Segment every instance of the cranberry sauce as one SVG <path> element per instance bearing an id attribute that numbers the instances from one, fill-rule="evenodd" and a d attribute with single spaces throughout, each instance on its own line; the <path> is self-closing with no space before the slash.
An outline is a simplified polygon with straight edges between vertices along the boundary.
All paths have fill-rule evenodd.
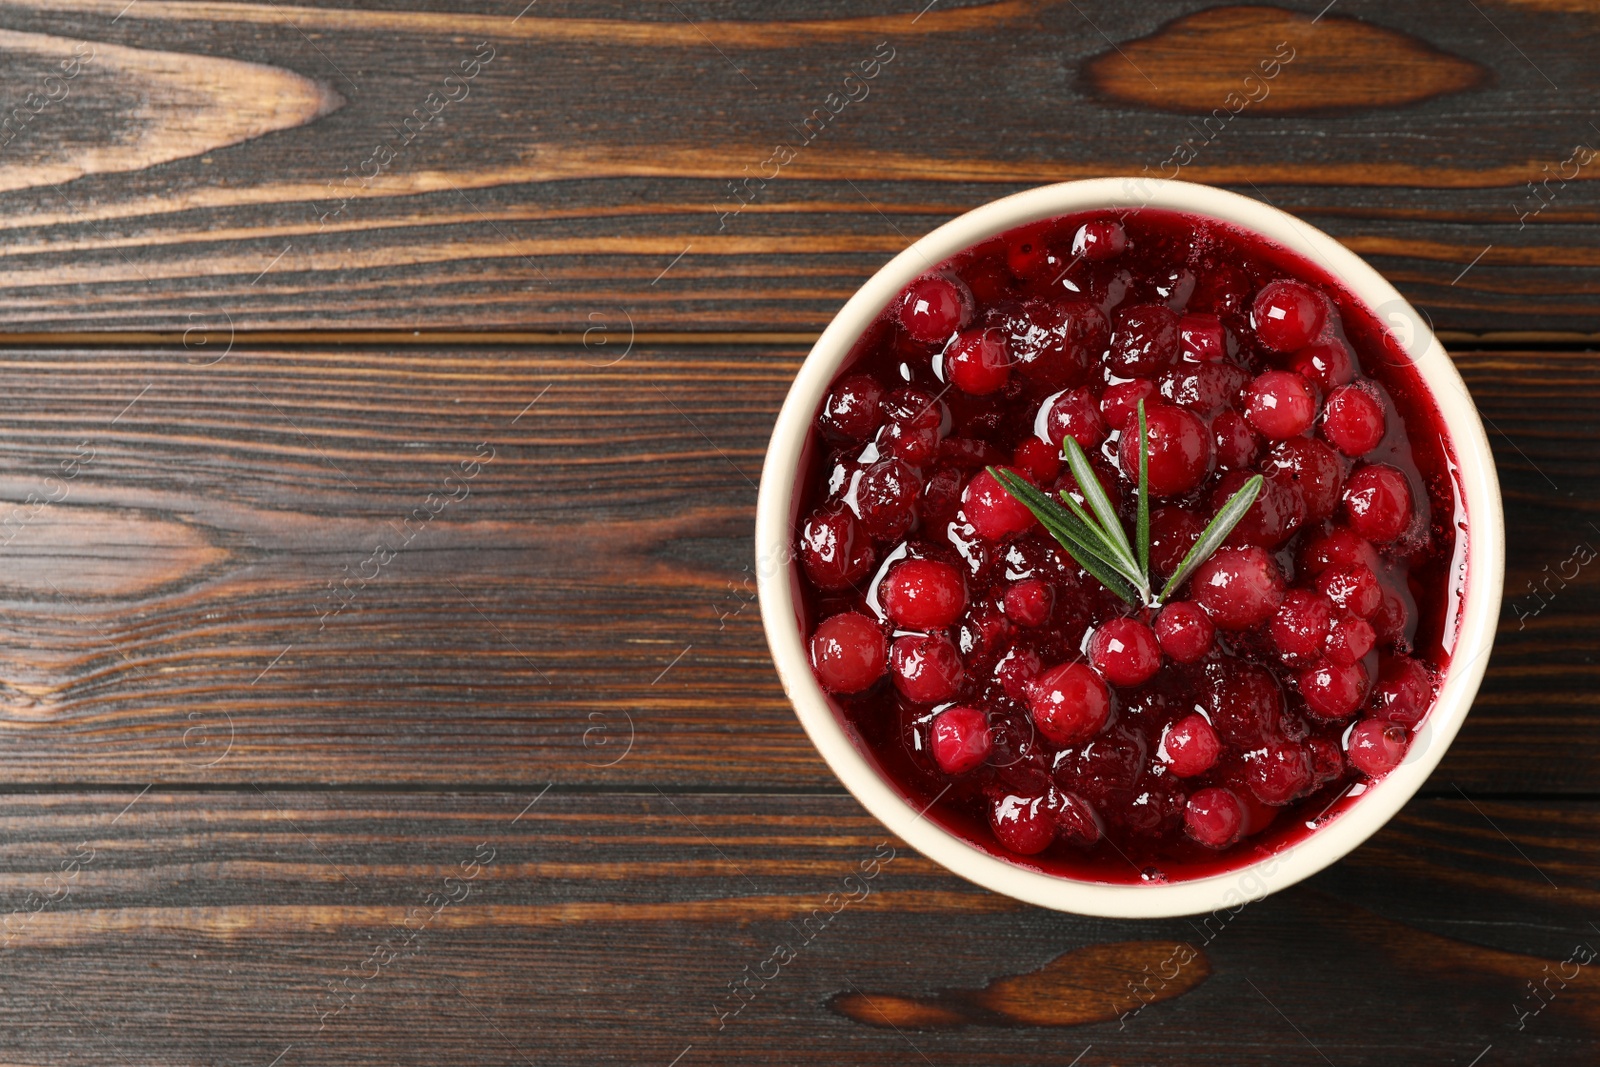
<path id="1" fill-rule="evenodd" d="M 1318 266 L 1227 223 L 1167 211 L 1085 213 L 1029 225 L 972 247 L 909 285 L 863 336 L 817 413 L 795 531 L 804 630 L 814 671 L 859 746 L 915 808 L 983 850 L 1044 872 L 1105 883 L 1172 881 L 1222 873 L 1289 846 L 1338 813 L 1403 758 L 1446 670 L 1463 579 L 1455 558 L 1464 529 L 1445 426 L 1413 365 L 1379 321 Z M 1082 447 L 1132 541 L 1138 502 L 1139 403 L 1146 409 L 1151 588 L 1158 593 L 1221 506 L 1257 473 L 1264 478 L 1258 497 L 1224 544 L 1167 600 L 1119 597 L 1081 567 L 987 469 L 1008 469 L 1056 499 L 1085 500 L 1061 450 L 1068 435 Z"/>

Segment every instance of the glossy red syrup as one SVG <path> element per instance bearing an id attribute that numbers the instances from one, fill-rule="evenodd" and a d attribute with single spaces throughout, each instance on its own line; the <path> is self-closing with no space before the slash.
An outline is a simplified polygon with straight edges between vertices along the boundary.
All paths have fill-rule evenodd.
<path id="1" fill-rule="evenodd" d="M 1445 673 L 1464 584 L 1464 522 L 1445 425 L 1413 365 L 1379 320 L 1315 264 L 1227 223 L 1145 209 L 1064 216 L 1003 234 L 956 256 L 910 285 L 862 337 L 818 412 L 802 480 L 795 537 L 807 647 L 848 731 L 903 796 L 930 819 L 989 853 L 1053 874 L 1107 883 L 1169 882 L 1223 873 L 1287 848 L 1336 816 L 1403 757 Z M 1254 473 L 1267 479 L 1256 503 L 1219 552 L 1160 608 L 1129 605 L 1092 578 L 983 470 L 1005 466 L 1051 494 L 1083 497 L 1060 453 L 1065 436 L 1079 441 L 1133 538 L 1137 491 L 1137 406 L 1143 400 L 1149 423 L 1153 576 L 1158 589 L 1220 505 Z"/>

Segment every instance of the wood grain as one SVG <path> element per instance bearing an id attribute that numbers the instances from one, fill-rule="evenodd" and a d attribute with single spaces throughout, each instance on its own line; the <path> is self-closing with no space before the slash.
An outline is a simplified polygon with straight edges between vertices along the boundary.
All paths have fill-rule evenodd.
<path id="1" fill-rule="evenodd" d="M 186 349 L 12 350 L 0 354 L 8 395 L 0 417 L 0 604 L 0 754 L 12 782 L 424 784 L 586 782 L 837 789 L 795 721 L 773 674 L 754 600 L 751 519 L 766 437 L 802 354 L 794 348 L 629 347 L 624 333 L 587 348 L 223 349 L 221 338 Z M 1503 480 L 1511 542 L 1503 632 L 1477 706 L 1431 788 L 1591 793 L 1600 762 L 1591 635 L 1600 613 L 1594 569 L 1571 563 L 1576 546 L 1600 544 L 1592 501 L 1600 497 L 1600 374 L 1584 352 L 1458 353 L 1488 421 Z"/>
<path id="2" fill-rule="evenodd" d="M 1600 1029 L 1600 1002 L 1589 966 L 1516 1030 L 1527 988 L 1599 936 L 1586 926 L 1600 882 L 1593 849 L 1600 812 L 1587 802 L 1482 805 L 1534 860 L 1564 854 L 1553 889 L 1464 800 L 1418 802 L 1336 870 L 1238 912 L 1151 922 L 1098 921 L 1021 906 L 973 887 L 893 841 L 847 797 L 528 793 L 480 795 L 171 792 L 3 797 L 0 872 L 6 995 L 0 1002 L 0 1058 L 7 1062 L 146 1063 L 441 1063 L 467 1057 L 489 1063 L 716 1062 L 762 1057 L 775 1063 L 1067 1063 L 1092 1046 L 1080 1063 L 1317 1064 L 1467 1063 L 1491 1043 L 1507 1063 L 1581 1063 Z M 954 1029 L 930 1018 L 892 1027 L 847 1018 L 836 1006 L 872 992 L 914 999 L 988 987 L 992 1016 Z M 1066 977 L 1085 1017 L 1074 1025 L 1041 997 L 1068 992 L 1040 975 Z M 1413 878 L 1450 891 L 1395 898 L 1393 878 Z M 1196 956 L 1168 981 L 1165 960 L 1184 945 Z M 1183 973 L 1205 960 L 1203 982 Z"/>
<path id="3" fill-rule="evenodd" d="M 921 233 L 986 200 L 1042 181 L 1166 171 L 1184 143 L 1196 146 L 1180 177 L 1231 186 L 1299 213 L 1368 256 L 1448 331 L 1597 336 L 1594 167 L 1569 162 L 1580 146 L 1600 143 L 1583 103 L 1595 94 L 1593 13 L 1521 5 L 1482 13 L 1440 0 L 1372 11 L 1251 8 L 1021 0 L 932 7 L 920 15 L 895 5 L 717 3 L 647 11 L 605 0 L 580 0 L 558 11 L 495 3 L 444 12 L 415 2 L 369 10 L 317 4 L 10 0 L 0 5 L 7 110 L 42 90 L 41 41 L 81 42 L 100 55 L 4 149 L 4 184 L 35 183 L 0 195 L 0 328 L 18 332 L 222 329 L 587 330 L 596 314 L 630 318 L 641 331 L 818 330 L 868 274 Z M 1278 25 L 1306 50 L 1275 79 L 1272 95 L 1233 116 L 1219 133 L 1194 116 L 1225 105 L 1223 57 Z M 801 145 L 789 166 L 764 166 L 779 141 Z M 1312 97 L 1339 107 L 1300 115 Z M 1240 55 L 1239 80 L 1261 58 Z"/>

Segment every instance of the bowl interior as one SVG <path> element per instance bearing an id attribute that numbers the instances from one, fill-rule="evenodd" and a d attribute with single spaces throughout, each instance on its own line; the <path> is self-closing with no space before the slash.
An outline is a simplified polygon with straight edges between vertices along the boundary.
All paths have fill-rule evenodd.
<path id="1" fill-rule="evenodd" d="M 758 578 L 763 619 L 779 675 L 805 729 L 833 770 L 869 811 L 914 847 L 959 875 L 1001 893 L 1049 908 L 1117 917 L 1181 915 L 1232 907 L 1294 883 L 1337 860 L 1382 826 L 1420 787 L 1455 736 L 1485 669 L 1498 612 L 1503 572 L 1503 523 L 1493 463 L 1479 418 L 1459 376 L 1425 320 L 1372 268 L 1322 232 L 1266 204 L 1207 186 L 1143 179 L 1100 179 L 1043 187 L 987 204 L 931 232 L 883 267 L 842 309 L 807 357 L 779 416 L 763 472 L 757 519 Z M 1457 495 L 1468 517 L 1464 550 L 1467 584 L 1458 619 L 1454 650 L 1434 706 L 1418 731 L 1404 762 L 1331 821 L 1295 844 L 1263 860 L 1211 877 L 1147 885 L 1108 885 L 1039 872 L 988 854 L 928 819 L 890 784 L 852 738 L 811 673 L 798 623 L 799 578 L 793 563 L 792 534 L 799 506 L 798 481 L 819 403 L 860 336 L 903 287 L 933 266 L 989 237 L 1032 221 L 1091 209 L 1148 207 L 1208 216 L 1246 229 L 1321 266 L 1383 322 L 1413 363 L 1431 394 L 1455 449 Z"/>

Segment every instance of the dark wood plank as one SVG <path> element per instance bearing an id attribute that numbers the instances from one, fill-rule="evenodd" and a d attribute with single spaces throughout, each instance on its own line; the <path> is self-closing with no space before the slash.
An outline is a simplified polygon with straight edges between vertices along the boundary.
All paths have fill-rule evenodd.
<path id="1" fill-rule="evenodd" d="M 750 541 L 755 487 L 770 425 L 801 357 L 795 349 L 662 348 L 596 348 L 236 350 L 209 367 L 210 351 L 7 351 L 0 360 L 9 400 L 1 415 L 0 534 L 0 758 L 11 782 L 524 783 L 572 782 L 834 787 L 776 685 L 755 605 Z M 1600 373 L 1587 353 L 1464 353 L 1458 358 L 1491 423 L 1506 494 L 1511 543 L 1506 620 L 1482 697 L 1437 779 L 1437 788 L 1592 792 L 1600 766 L 1593 636 L 1600 604 L 1593 568 L 1568 564 L 1575 546 L 1600 544 L 1593 501 L 1600 498 Z"/>
<path id="2" fill-rule="evenodd" d="M 1593 162 L 1594 14 L 1563 4 L 1472 9 L 1444 0 L 1369 10 L 1255 7 L 1034 0 L 935 6 L 919 15 L 903 4 L 699 2 L 661 10 L 590 0 L 549 12 L 508 0 L 450 9 L 413 2 L 364 11 L 325 3 L 23 0 L 0 9 L 0 50 L 9 73 L 0 175 L 0 326 L 15 331 L 246 329 L 588 329 L 595 315 L 630 317 L 639 329 L 818 329 L 870 271 L 920 233 L 990 198 L 1045 181 L 1111 174 L 1172 173 L 1266 197 L 1326 228 L 1371 259 L 1450 331 L 1600 334 Z M 771 163 L 777 143 L 798 145 L 792 162 Z"/>
<path id="3" fill-rule="evenodd" d="M 151 792 L 1 797 L 0 893 L 6 996 L 0 1000 L 0 1060 L 38 1064 L 455 1062 L 467 1048 L 478 1063 L 731 1063 L 757 1055 L 776 1063 L 1064 1063 L 1283 1064 L 1467 1063 L 1492 1043 L 1500 1063 L 1585 1063 L 1600 1024 L 1592 967 L 1561 968 L 1577 946 L 1593 946 L 1600 808 L 1591 803 L 1416 801 L 1368 846 L 1313 881 L 1234 912 L 1155 922 L 1102 922 L 1023 906 L 968 885 L 886 836 L 848 797 L 519 794 L 478 796 L 298 793 L 190 794 Z M 1549 1005 L 1515 1023 L 1533 1001 L 1526 983 L 1547 983 Z M 1515 852 L 1539 862 L 1553 886 Z"/>

